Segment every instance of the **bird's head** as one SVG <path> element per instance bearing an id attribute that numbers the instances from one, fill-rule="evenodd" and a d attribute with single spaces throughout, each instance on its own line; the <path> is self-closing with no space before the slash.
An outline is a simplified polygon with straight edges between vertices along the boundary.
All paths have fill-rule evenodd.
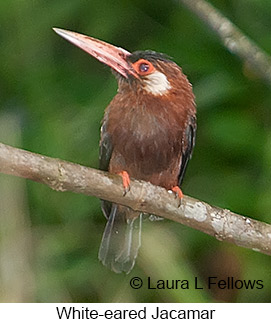
<path id="1" fill-rule="evenodd" d="M 55 32 L 64 38 L 88 53 L 98 60 L 111 67 L 118 80 L 119 86 L 119 91 L 131 90 L 144 92 L 154 96 L 161 96 L 176 92 L 186 86 L 191 90 L 191 86 L 182 72 L 181 68 L 166 55 L 152 51 L 138 51 L 131 53 L 124 49 L 112 45 L 97 39 L 84 35 L 78 33 L 57 28 L 53 28 Z"/>

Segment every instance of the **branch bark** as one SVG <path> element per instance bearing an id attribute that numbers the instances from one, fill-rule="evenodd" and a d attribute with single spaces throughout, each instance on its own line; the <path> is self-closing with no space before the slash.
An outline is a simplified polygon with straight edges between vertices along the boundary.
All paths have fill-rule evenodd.
<path id="1" fill-rule="evenodd" d="M 0 143 L 0 172 L 29 179 L 47 185 L 57 191 L 70 191 L 93 196 L 127 206 L 135 210 L 157 215 L 183 224 L 201 231 L 215 237 L 219 240 L 227 241 L 243 247 L 249 248 L 266 254 L 271 255 L 271 225 L 243 216 L 234 213 L 228 210 L 211 206 L 206 203 L 190 197 L 186 196 L 182 199 L 182 204 L 179 208 L 175 197 L 162 187 L 158 187 L 146 182 L 134 180 L 131 181 L 131 191 L 124 196 L 123 195 L 122 181 L 120 176 L 97 170 L 58 159 L 56 159 L 33 153 L 6 145 Z"/>
<path id="2" fill-rule="evenodd" d="M 261 76 L 271 86 L 271 57 L 258 46 L 227 18 L 224 16 L 215 8 L 211 4 L 204 0 L 178 0 L 205 22 L 221 39 L 227 49 L 231 52 L 237 55 L 251 65 L 257 74 Z"/>

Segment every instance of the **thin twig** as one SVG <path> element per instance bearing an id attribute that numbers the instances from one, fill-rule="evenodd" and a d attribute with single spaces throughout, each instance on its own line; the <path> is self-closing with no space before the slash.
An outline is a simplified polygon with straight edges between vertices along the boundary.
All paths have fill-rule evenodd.
<path id="1" fill-rule="evenodd" d="M 0 143 L 0 172 L 29 179 L 47 185 L 53 189 L 59 191 L 70 191 L 93 196 L 127 206 L 135 210 L 157 215 L 186 225 L 206 233 L 220 240 L 228 241 L 240 246 L 248 248 L 267 254 L 271 255 L 271 225 L 236 214 L 228 210 L 211 206 L 206 203 L 187 196 L 183 198 L 181 207 L 178 207 L 178 202 L 175 197 L 162 187 L 158 187 L 146 182 L 134 180 L 131 181 L 131 191 L 124 196 L 123 195 L 122 181 L 120 176 L 111 174 L 69 162 L 44 156 L 8 146 Z"/>
<path id="2" fill-rule="evenodd" d="M 249 38 L 236 26 L 227 18 L 224 16 L 208 2 L 204 0 L 179 0 L 182 4 L 186 6 L 206 23 L 219 35 L 225 46 L 231 52 L 237 55 L 251 65 L 255 71 L 259 75 L 271 86 L 271 57 L 265 52 L 254 42 Z"/>

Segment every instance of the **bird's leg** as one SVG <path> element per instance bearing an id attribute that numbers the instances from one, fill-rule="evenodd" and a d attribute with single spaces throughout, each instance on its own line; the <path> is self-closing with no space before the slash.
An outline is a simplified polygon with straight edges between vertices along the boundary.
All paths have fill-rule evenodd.
<path id="1" fill-rule="evenodd" d="M 123 195 L 124 197 L 130 190 L 130 178 L 129 174 L 125 171 L 122 171 L 118 173 L 122 178 L 123 186 L 124 190 Z"/>
<path id="2" fill-rule="evenodd" d="M 182 200 L 184 196 L 182 191 L 179 186 L 175 186 L 170 190 L 175 193 L 175 197 L 178 198 L 178 206 L 179 208 L 181 204 L 181 200 Z"/>

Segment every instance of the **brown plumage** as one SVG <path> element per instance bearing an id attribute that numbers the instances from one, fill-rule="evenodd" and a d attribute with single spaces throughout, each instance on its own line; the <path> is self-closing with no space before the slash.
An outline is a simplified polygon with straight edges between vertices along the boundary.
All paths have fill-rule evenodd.
<path id="1" fill-rule="evenodd" d="M 192 87 L 180 67 L 163 54 L 150 51 L 139 51 L 132 54 L 122 49 L 86 36 L 57 29 L 56 32 L 108 65 L 113 69 L 118 81 L 118 92 L 105 111 L 101 132 L 100 151 L 100 169 L 121 174 L 125 171 L 130 177 L 141 180 L 145 180 L 168 189 L 172 189 L 181 196 L 180 188 L 187 164 L 191 156 L 195 141 L 196 121 L 196 112 Z M 102 201 L 102 209 L 108 220 L 99 252 L 99 259 L 107 266 L 116 272 L 129 272 L 133 266 L 140 246 L 141 214 L 126 207 Z M 129 187 L 125 183 L 126 192 Z"/>
<path id="2" fill-rule="evenodd" d="M 146 93 L 138 86 L 120 80 L 118 93 L 111 102 L 105 112 L 104 125 L 106 133 L 110 134 L 114 148 L 109 166 L 109 171 L 117 173 L 125 169 L 131 177 L 142 180 L 149 181 L 154 184 L 170 189 L 178 184 L 178 179 L 180 171 L 180 162 L 182 154 L 185 154 L 188 144 L 187 132 L 190 126 L 195 127 L 195 113 L 194 98 L 191 87 L 187 79 L 176 64 L 167 61 L 162 64 L 158 64 L 162 71 L 163 64 L 166 69 L 167 76 L 172 87 L 168 94 L 155 96 L 150 93 Z"/>

